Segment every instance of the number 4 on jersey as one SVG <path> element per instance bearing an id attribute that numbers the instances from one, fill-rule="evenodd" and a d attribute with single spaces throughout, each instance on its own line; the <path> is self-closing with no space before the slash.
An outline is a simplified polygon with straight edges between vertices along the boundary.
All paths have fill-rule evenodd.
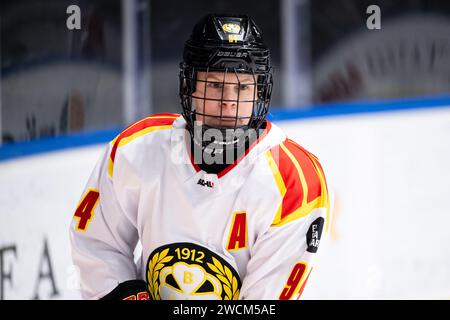
<path id="1" fill-rule="evenodd" d="M 89 189 L 88 191 L 82 199 L 77 208 L 75 212 L 74 217 L 79 219 L 78 223 L 75 228 L 79 231 L 87 231 L 87 227 L 93 216 L 95 208 L 98 203 L 99 198 L 99 194 L 98 190 L 94 189 Z"/>

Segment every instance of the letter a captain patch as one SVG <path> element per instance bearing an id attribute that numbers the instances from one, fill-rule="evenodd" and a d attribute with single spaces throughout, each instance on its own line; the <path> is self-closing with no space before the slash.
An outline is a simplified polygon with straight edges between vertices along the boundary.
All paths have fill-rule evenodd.
<path id="1" fill-rule="evenodd" d="M 247 223 L 246 212 L 234 212 L 233 219 L 230 229 L 228 240 L 227 250 L 229 251 L 242 249 L 247 247 Z"/>

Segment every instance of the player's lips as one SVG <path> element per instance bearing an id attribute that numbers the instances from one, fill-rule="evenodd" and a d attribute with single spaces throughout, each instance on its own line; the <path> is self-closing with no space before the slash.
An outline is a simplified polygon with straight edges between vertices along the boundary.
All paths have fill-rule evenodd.
<path id="1" fill-rule="evenodd" d="M 236 126 L 240 126 L 244 124 L 245 124 L 242 119 L 236 119 L 234 114 L 229 116 L 223 115 L 223 118 L 220 118 L 220 116 L 215 116 L 205 117 L 205 124 L 216 127 L 229 127 L 231 128 Z"/>
<path id="2" fill-rule="evenodd" d="M 231 116 L 229 118 L 211 117 L 207 120 L 209 120 L 208 122 L 218 125 L 221 124 L 234 125 L 236 122 L 239 123 L 239 119 L 236 120 L 236 118 Z"/>
<path id="3" fill-rule="evenodd" d="M 219 120 L 219 122 L 224 123 L 234 123 L 237 121 L 234 119 L 221 119 L 223 120 Z"/>
<path id="4" fill-rule="evenodd" d="M 239 121 L 234 120 L 230 119 L 222 119 L 224 120 L 220 120 L 216 123 L 220 126 L 229 127 L 234 127 L 234 126 L 239 124 Z"/>

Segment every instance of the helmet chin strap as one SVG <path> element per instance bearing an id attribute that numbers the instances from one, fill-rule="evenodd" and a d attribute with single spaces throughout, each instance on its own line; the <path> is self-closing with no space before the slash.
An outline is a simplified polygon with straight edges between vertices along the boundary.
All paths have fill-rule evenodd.
<path id="1" fill-rule="evenodd" d="M 248 126 L 244 126 L 237 128 L 218 128 L 205 125 L 195 125 L 194 127 L 190 126 L 189 129 L 191 141 L 190 146 L 194 161 L 201 169 L 209 173 L 213 173 L 218 174 L 230 165 L 236 162 L 258 138 L 264 129 L 262 128 L 255 130 Z M 207 135 L 207 129 L 211 129 L 217 134 Z M 233 132 L 239 129 L 239 133 Z M 218 135 L 219 132 L 223 135 Z"/>
<path id="2" fill-rule="evenodd" d="M 218 128 L 206 125 L 195 125 L 192 140 L 196 146 L 201 148 L 203 152 L 210 153 L 222 153 L 228 149 L 236 149 L 245 147 L 246 138 L 249 127 L 247 125 L 236 128 Z"/>
<path id="3" fill-rule="evenodd" d="M 195 156 L 194 157 L 201 168 L 208 173 L 218 173 L 233 163 L 244 154 L 246 150 L 249 146 L 255 135 L 258 136 L 258 134 L 252 134 L 253 130 L 249 131 L 247 126 L 236 128 L 218 128 L 205 125 L 196 125 L 191 133 L 191 150 Z"/>

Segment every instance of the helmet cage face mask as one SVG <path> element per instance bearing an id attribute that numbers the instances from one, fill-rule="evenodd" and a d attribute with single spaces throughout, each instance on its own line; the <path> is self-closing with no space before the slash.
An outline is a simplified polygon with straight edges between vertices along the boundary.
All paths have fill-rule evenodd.
<path id="1" fill-rule="evenodd" d="M 197 68 L 188 66 L 182 62 L 180 74 L 180 96 L 183 110 L 182 112 L 189 126 L 201 124 L 208 126 L 208 123 L 216 123 L 209 126 L 219 129 L 244 129 L 249 128 L 258 129 L 264 121 L 268 112 L 272 88 L 272 77 L 270 73 L 256 74 L 252 69 L 251 73 L 246 71 L 233 68 L 216 69 L 212 68 Z M 211 112 L 207 107 L 207 103 L 213 103 L 218 106 L 216 112 Z M 223 104 L 232 104 L 232 115 L 230 110 L 225 116 Z M 227 86 L 233 93 L 231 99 L 223 96 Z M 216 75 L 213 80 L 209 78 L 212 74 Z M 248 110 L 251 103 L 251 112 Z M 200 79 L 199 74 L 200 72 L 202 76 Z"/>

